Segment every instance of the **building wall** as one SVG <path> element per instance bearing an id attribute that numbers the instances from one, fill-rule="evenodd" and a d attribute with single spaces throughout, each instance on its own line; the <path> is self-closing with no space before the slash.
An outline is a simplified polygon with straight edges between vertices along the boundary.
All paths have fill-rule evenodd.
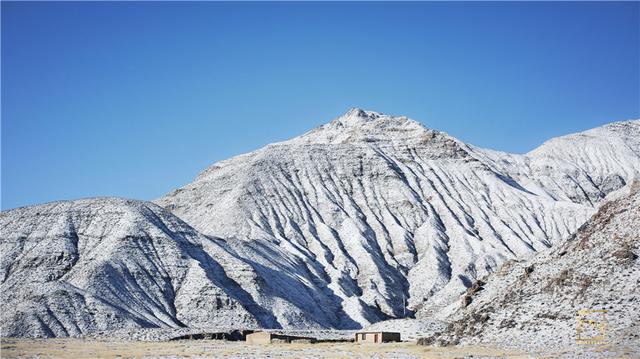
<path id="1" fill-rule="evenodd" d="M 380 333 L 357 333 L 356 341 L 358 342 L 365 343 L 376 343 L 380 341 Z"/>
<path id="2" fill-rule="evenodd" d="M 381 332 L 382 338 L 382 342 L 397 342 L 401 341 L 401 337 L 400 333 L 394 332 L 383 332 L 382 334 Z"/>
<path id="3" fill-rule="evenodd" d="M 368 333 L 357 333 L 355 340 L 356 342 L 365 343 L 377 343 L 388 342 L 401 341 L 400 333 L 394 332 L 375 332 L 371 333 L 367 332 Z"/>
<path id="4" fill-rule="evenodd" d="M 258 332 L 256 333 L 248 334 L 246 337 L 246 342 L 250 344 L 267 344 L 271 343 L 271 333 L 265 332 Z"/>

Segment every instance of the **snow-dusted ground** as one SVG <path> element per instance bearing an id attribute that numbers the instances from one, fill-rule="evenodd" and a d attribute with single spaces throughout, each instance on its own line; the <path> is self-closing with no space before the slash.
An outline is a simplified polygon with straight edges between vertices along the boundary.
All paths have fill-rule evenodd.
<path id="1" fill-rule="evenodd" d="M 152 203 L 110 198 L 58 202 L 0 212 L 0 255 L 2 336 L 73 336 L 117 329 L 158 328 L 223 328 L 351 329 L 416 313 L 418 318 L 445 318 L 456 309 L 450 305 L 476 280 L 500 269 L 505 261 L 530 257 L 569 236 L 595 212 L 605 196 L 624 187 L 640 171 L 640 121 L 626 121 L 549 141 L 525 156 L 508 154 L 472 147 L 442 132 L 433 131 L 409 119 L 355 109 L 325 125 L 296 138 L 214 164 L 190 184 Z M 418 322 L 400 321 L 405 331 L 431 330 Z"/>
<path id="2" fill-rule="evenodd" d="M 394 319 L 378 322 L 370 325 L 363 329 L 363 331 L 377 331 L 400 332 L 402 341 L 415 341 L 421 338 L 426 337 L 445 331 L 449 323 L 440 320 L 425 318 L 419 319 L 405 318 L 403 319 Z"/>
<path id="3" fill-rule="evenodd" d="M 435 335 L 428 341 L 437 344 L 467 344 L 490 343 L 494 345 L 550 351 L 566 350 L 568 355 L 606 357 L 605 351 L 612 355 L 620 355 L 624 349 L 633 356 L 640 355 L 640 251 L 640 181 L 631 186 L 629 195 L 621 194 L 615 199 L 602 205 L 599 211 L 573 235 L 555 247 L 527 261 L 506 262 L 500 271 L 487 277 L 483 289 L 471 295 L 471 303 L 465 308 L 460 308 L 460 303 L 452 304 L 458 307 L 449 319 L 454 323 L 443 334 Z M 578 317 L 605 324 L 602 329 L 585 325 L 583 334 L 578 335 Z M 578 343 L 578 338 L 588 339 L 600 336 L 603 332 L 605 337 L 597 340 L 603 344 Z M 597 312 L 579 315 L 581 310 L 606 310 L 605 314 Z"/>
<path id="4" fill-rule="evenodd" d="M 514 357 L 522 352 L 499 350 L 493 348 L 436 348 L 419 346 L 414 343 L 386 343 L 382 345 L 343 343 L 292 344 L 284 343 L 264 345 L 260 344 L 248 344 L 244 342 L 232 342 L 205 340 L 191 340 L 156 342 L 131 341 L 108 338 L 87 340 L 64 338 L 65 339 L 3 339 L 2 346 L 3 357 L 14 358 L 119 358 L 161 358 L 165 359 L 192 358 L 241 359 L 328 359 L 345 358 L 364 359 L 368 358 L 409 359 L 441 358 L 448 359 L 473 357 L 478 358 L 495 358 Z"/>

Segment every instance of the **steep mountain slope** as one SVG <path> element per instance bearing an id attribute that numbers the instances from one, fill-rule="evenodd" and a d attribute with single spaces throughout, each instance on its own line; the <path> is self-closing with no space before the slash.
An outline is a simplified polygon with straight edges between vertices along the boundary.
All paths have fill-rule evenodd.
<path id="1" fill-rule="evenodd" d="M 483 149 L 474 148 L 474 152 L 477 157 L 503 173 L 515 179 L 526 188 L 537 193 L 544 193 L 557 200 L 569 201 L 580 203 L 597 204 L 609 193 L 624 186 L 630 178 L 634 178 L 638 173 L 638 159 L 640 155 L 640 120 L 615 122 L 598 128 L 549 140 L 536 149 L 524 155 L 511 154 Z"/>
<path id="2" fill-rule="evenodd" d="M 577 319 L 580 310 L 607 310 L 602 321 L 603 313 L 582 314 L 585 320 L 591 319 L 606 323 L 604 341 L 615 350 L 627 345 L 637 355 L 640 351 L 640 310 L 637 305 L 640 300 L 640 211 L 640 182 L 636 182 L 630 189 L 630 193 L 618 199 L 605 203 L 594 216 L 573 235 L 554 248 L 527 261 L 510 261 L 505 263 L 500 271 L 489 276 L 481 289 L 470 296 L 472 302 L 465 308 L 458 309 L 451 317 L 453 322 L 445 333 L 423 340 L 424 344 L 435 343 L 488 343 L 529 348 L 560 349 L 576 345 L 578 323 Z M 590 337 L 588 333 L 580 337 L 586 340 Z M 591 335 L 600 335 L 599 330 L 595 330 Z M 590 329 L 585 325 L 584 330 Z"/>
<path id="3" fill-rule="evenodd" d="M 352 322 L 363 324 L 405 315 L 405 300 L 409 309 L 434 315 L 480 277 L 498 269 L 504 260 L 526 257 L 550 246 L 576 229 L 593 214 L 599 200 L 637 175 L 640 168 L 640 147 L 636 136 L 640 121 L 629 121 L 550 141 L 528 155 L 510 155 L 469 146 L 443 133 L 431 130 L 410 119 L 355 109 L 329 123 L 301 136 L 214 164 L 198 176 L 194 182 L 155 201 L 203 233 L 224 238 L 236 238 L 238 243 L 269 243 L 271 257 L 296 261 L 302 270 L 296 274 L 304 281 L 329 293 Z M 278 274 L 282 269 L 279 260 L 265 261 L 263 252 L 248 253 L 263 268 Z M 291 293 L 286 291 L 281 298 L 288 301 Z M 332 323 L 344 328 L 346 323 Z"/>
<path id="4" fill-rule="evenodd" d="M 312 328 L 356 328 L 383 320 L 419 314 L 444 318 L 455 308 L 449 305 L 478 279 L 497 270 L 506 260 L 524 258 L 548 248 L 580 227 L 595 211 L 602 198 L 637 176 L 640 168 L 639 121 L 628 121 L 549 141 L 528 155 L 513 155 L 472 147 L 446 134 L 428 129 L 409 119 L 355 109 L 329 123 L 296 138 L 214 164 L 192 183 L 152 203 L 112 198 L 64 201 L 0 212 L 0 301 L 2 336 L 62 336 L 129 328 L 225 327 Z"/>
<path id="5" fill-rule="evenodd" d="M 214 325 L 232 327 L 279 326 L 272 313 L 257 305 L 253 299 L 269 291 L 251 266 L 228 251 L 224 242 L 202 236 L 179 219 L 152 203 L 112 198 L 101 198 L 73 201 L 57 202 L 7 211 L 0 214 L 1 244 L 0 270 L 2 287 L 0 298 L 3 336 L 73 336 L 101 330 L 148 327 L 194 327 Z M 298 309 L 284 306 L 281 311 L 298 313 Z"/>

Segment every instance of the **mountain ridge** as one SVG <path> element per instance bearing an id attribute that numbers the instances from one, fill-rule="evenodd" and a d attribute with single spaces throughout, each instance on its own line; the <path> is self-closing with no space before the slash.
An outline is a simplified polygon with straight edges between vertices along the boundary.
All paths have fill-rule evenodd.
<path id="1" fill-rule="evenodd" d="M 215 164 L 200 175 L 195 182 L 156 201 L 186 220 L 203 233 L 224 237 L 237 236 L 246 240 L 269 240 L 301 253 L 301 257 L 319 261 L 331 279 L 329 284 L 349 282 L 360 288 L 362 279 L 360 260 L 367 257 L 368 267 L 383 271 L 385 280 L 379 274 L 372 293 L 363 292 L 367 305 L 382 308 L 382 312 L 395 317 L 398 313 L 398 293 L 409 300 L 411 310 L 419 309 L 422 297 L 429 299 L 452 281 L 458 283 L 445 298 L 451 298 L 477 276 L 475 268 L 479 266 L 484 273 L 511 256 L 530 255 L 567 235 L 591 215 L 604 194 L 620 188 L 637 173 L 638 157 L 628 159 L 635 172 L 617 172 L 619 168 L 605 168 L 614 173 L 610 185 L 582 183 L 581 170 L 576 173 L 564 170 L 564 163 L 555 160 L 561 181 L 554 177 L 556 169 L 545 172 L 525 165 L 527 158 L 518 157 L 506 166 L 500 165 L 506 159 L 492 157 L 483 150 L 466 144 L 446 134 L 431 130 L 412 120 L 353 108 L 344 115 L 300 136 Z M 415 277 L 437 278 L 421 288 L 409 289 L 408 270 L 416 270 Z M 457 241 L 455 250 L 471 258 L 470 262 L 457 263 L 459 254 L 451 254 L 451 236 Z M 331 288 L 345 301 L 350 300 L 349 292 L 335 285 Z M 343 273 L 332 263 L 338 256 L 340 265 L 351 269 Z M 429 258 L 422 269 L 415 263 L 425 256 Z M 362 246 L 346 238 L 359 238 Z M 403 131 L 388 130 L 409 128 L 410 136 Z M 511 215 L 506 208 L 520 208 Z M 353 260 L 353 252 L 359 252 L 357 260 Z M 333 243 L 328 251 L 325 243 Z"/>
<path id="2" fill-rule="evenodd" d="M 559 350 L 572 346 L 583 351 L 591 346 L 576 344 L 577 338 L 589 339 L 599 341 L 617 350 L 627 347 L 629 353 L 638 351 L 638 320 L 640 316 L 636 303 L 639 299 L 640 267 L 638 260 L 640 237 L 640 181 L 636 180 L 619 195 L 603 204 L 593 216 L 573 234 L 554 247 L 526 261 L 520 260 L 505 262 L 501 270 L 486 277 L 467 293 L 468 298 L 463 306 L 453 304 L 456 308 L 449 317 L 451 324 L 440 332 L 421 340 L 422 345 L 488 343 L 505 347 L 517 347 L 530 349 Z M 584 333 L 577 333 L 579 318 L 605 323 L 603 329 L 597 330 L 588 325 L 584 325 Z M 582 357 L 601 357 L 603 353 L 582 353 Z"/>
<path id="3" fill-rule="evenodd" d="M 402 116 L 398 117 L 353 108 L 346 114 L 300 136 L 212 164 L 192 182 L 151 203 L 117 198 L 94 198 L 18 208 L 0 213 L 3 302 L 2 335 L 74 336 L 119 327 L 211 327 L 324 328 L 355 329 L 383 320 L 419 315 L 447 318 L 452 304 L 475 280 L 498 270 L 505 261 L 530 257 L 567 237 L 591 217 L 606 196 L 628 186 L 640 169 L 640 144 L 633 134 L 640 129 L 640 121 L 628 121 L 592 131 L 586 140 L 561 140 L 559 146 L 569 155 L 558 158 L 554 147 L 536 154 L 507 154 L 475 147 Z M 93 257 L 84 255 L 80 248 L 103 241 L 105 263 L 118 263 L 117 267 L 96 264 Z M 78 273 L 78 262 L 87 270 Z M 87 312 L 100 317 L 101 324 Z M 33 271 L 34 262 L 42 267 Z"/>

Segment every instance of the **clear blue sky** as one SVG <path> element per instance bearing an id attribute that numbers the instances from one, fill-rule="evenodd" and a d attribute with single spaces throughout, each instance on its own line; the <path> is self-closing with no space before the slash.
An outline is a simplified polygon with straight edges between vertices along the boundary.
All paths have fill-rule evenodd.
<path id="1" fill-rule="evenodd" d="M 142 3 L 10 3 L 2 1 L 2 209 L 60 199 L 112 195 L 150 200 L 191 181 L 200 171 L 216 161 L 259 148 L 268 143 L 293 137 L 328 121 L 353 107 L 406 115 L 475 145 L 515 152 L 527 152 L 549 138 L 614 121 L 640 117 L 640 3 L 326 3 Z"/>

